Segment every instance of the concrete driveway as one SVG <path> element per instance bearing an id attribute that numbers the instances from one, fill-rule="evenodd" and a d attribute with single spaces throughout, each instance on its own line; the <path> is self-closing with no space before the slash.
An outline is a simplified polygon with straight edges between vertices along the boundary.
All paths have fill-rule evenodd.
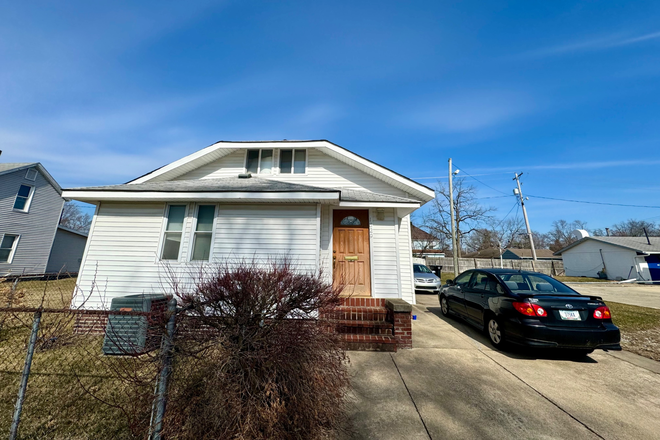
<path id="1" fill-rule="evenodd" d="M 414 306 L 414 348 L 393 353 L 350 352 L 354 391 L 350 399 L 350 417 L 343 437 L 362 439 L 660 439 L 660 364 L 625 352 L 617 353 L 598 351 L 578 361 L 551 355 L 530 356 L 519 351 L 501 352 L 491 348 L 486 337 L 459 321 L 442 317 L 435 295 L 417 295 L 418 305 Z"/>

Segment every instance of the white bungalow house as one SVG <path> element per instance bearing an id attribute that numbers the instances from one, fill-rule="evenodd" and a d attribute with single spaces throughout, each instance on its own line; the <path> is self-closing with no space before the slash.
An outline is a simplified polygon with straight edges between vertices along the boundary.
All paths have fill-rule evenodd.
<path id="1" fill-rule="evenodd" d="M 182 269 L 204 263 L 289 257 L 303 271 L 323 270 L 329 280 L 337 280 L 341 275 L 348 285 L 345 291 L 355 296 L 378 298 L 400 298 L 414 304 L 410 213 L 435 197 L 433 190 L 326 140 L 309 141 L 219 142 L 122 185 L 66 189 L 63 197 L 95 204 L 96 208 L 77 284 L 82 292 L 95 292 L 84 305 L 89 308 L 109 307 L 112 297 L 146 293 L 164 293 L 164 266 Z"/>

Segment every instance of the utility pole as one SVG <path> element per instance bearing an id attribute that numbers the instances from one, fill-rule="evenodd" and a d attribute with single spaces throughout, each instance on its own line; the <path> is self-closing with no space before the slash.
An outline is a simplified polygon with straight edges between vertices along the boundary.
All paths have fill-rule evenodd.
<path id="1" fill-rule="evenodd" d="M 515 173 L 515 178 L 512 180 L 516 180 L 517 184 L 517 195 L 519 195 L 525 222 L 527 231 L 529 237 L 533 261 L 537 261 L 536 251 L 534 245 L 532 232 L 530 227 L 523 197 L 519 177 L 523 175 L 522 171 L 520 174 Z M 516 190 L 514 188 L 514 194 L 516 194 Z"/>
<path id="2" fill-rule="evenodd" d="M 454 276 L 458 276 L 459 272 L 458 261 L 458 251 L 456 231 L 455 213 L 454 208 L 453 185 L 453 175 L 455 174 L 452 168 L 452 160 L 453 159 L 449 158 L 449 179 L 448 177 L 449 184 L 450 206 L 451 227 L 452 239 L 452 252 L 453 256 Z M 455 172 L 458 173 L 458 170 Z"/>

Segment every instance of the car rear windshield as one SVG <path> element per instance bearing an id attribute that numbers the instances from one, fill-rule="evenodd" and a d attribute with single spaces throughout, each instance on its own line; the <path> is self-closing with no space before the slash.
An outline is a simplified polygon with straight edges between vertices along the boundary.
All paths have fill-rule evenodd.
<path id="1" fill-rule="evenodd" d="M 523 274 L 517 273 L 515 274 L 499 274 L 500 278 L 513 293 L 539 295 L 553 295 L 559 293 L 566 295 L 578 295 L 580 294 L 562 283 L 549 276 L 541 274 Z"/>
<path id="2" fill-rule="evenodd" d="M 414 272 L 417 273 L 432 273 L 432 272 L 427 266 L 419 264 L 414 264 Z"/>

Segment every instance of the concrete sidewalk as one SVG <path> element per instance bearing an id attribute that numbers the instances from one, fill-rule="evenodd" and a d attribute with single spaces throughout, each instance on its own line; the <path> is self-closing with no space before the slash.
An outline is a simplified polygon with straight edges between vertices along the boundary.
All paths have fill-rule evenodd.
<path id="1" fill-rule="evenodd" d="M 634 439 L 655 439 L 660 431 L 660 363 L 644 359 L 648 363 L 638 362 L 635 356 L 614 356 L 600 350 L 578 361 L 545 355 L 536 357 L 514 352 L 501 352 L 491 349 L 484 336 L 459 321 L 442 317 L 434 295 L 418 295 L 418 305 L 414 307 L 414 348 L 393 353 L 351 352 L 350 356 L 354 390 L 350 403 L 350 417 L 345 438 L 366 439 Z"/>
<path id="2" fill-rule="evenodd" d="M 584 295 L 593 295 L 602 297 L 605 301 L 609 301 L 638 306 L 660 309 L 660 285 L 621 284 L 601 283 L 566 283 L 571 288 Z"/>

